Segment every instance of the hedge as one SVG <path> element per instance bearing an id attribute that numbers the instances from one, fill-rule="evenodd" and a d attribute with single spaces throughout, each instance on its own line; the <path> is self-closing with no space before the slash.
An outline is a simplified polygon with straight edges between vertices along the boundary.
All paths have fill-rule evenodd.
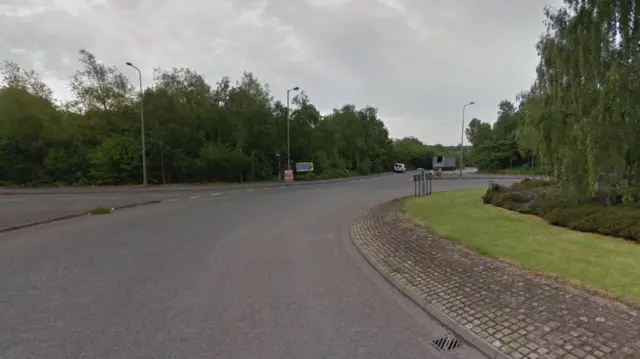
<path id="1" fill-rule="evenodd" d="M 640 190 L 634 189 L 628 189 L 610 196 L 599 196 L 577 200 L 565 195 L 559 185 L 553 182 L 528 179 L 508 187 L 493 184 L 482 198 L 483 202 L 521 213 L 536 215 L 544 219 L 551 224 L 585 232 L 596 233 L 640 242 L 640 207 L 638 203 Z M 613 205 L 606 205 L 602 198 L 606 197 L 611 204 L 610 198 L 614 198 Z"/>

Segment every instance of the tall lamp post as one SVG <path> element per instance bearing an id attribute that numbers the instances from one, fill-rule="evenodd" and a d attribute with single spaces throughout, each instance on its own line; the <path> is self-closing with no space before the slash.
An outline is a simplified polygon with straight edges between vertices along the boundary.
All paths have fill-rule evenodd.
<path id="1" fill-rule="evenodd" d="M 293 91 L 299 91 L 299 86 L 298 88 L 297 86 L 287 90 L 287 119 L 286 117 L 287 123 L 287 169 L 291 171 L 290 150 L 290 114 L 289 116 L 290 109 L 290 92 Z"/>
<path id="2" fill-rule="evenodd" d="M 462 117 L 461 141 L 460 148 L 460 154 L 459 175 L 461 179 L 462 177 L 463 161 L 463 145 L 464 139 L 465 119 L 465 111 L 467 106 L 473 105 L 476 103 L 472 101 L 468 103 L 463 106 Z"/>
<path id="3" fill-rule="evenodd" d="M 142 80 L 142 75 L 140 69 L 134 65 L 130 62 L 126 62 L 126 65 L 132 67 L 138 71 L 139 75 L 140 97 L 140 111 L 141 131 L 142 153 L 143 177 L 143 185 L 147 186 L 146 154 L 145 136 L 144 115 L 143 93 Z"/>

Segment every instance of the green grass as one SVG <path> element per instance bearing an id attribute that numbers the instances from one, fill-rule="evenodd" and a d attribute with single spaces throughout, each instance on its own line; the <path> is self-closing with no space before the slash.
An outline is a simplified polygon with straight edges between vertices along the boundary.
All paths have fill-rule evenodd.
<path id="1" fill-rule="evenodd" d="M 475 189 L 437 193 L 431 196 L 407 201 L 405 208 L 410 216 L 423 223 L 425 227 L 475 250 L 481 254 L 499 258 L 535 271 L 554 276 L 640 304 L 640 245 L 628 241 L 551 226 L 538 217 L 525 215 L 488 205 L 483 204 L 480 199 L 485 191 Z"/>
<path id="2" fill-rule="evenodd" d="M 96 207 L 92 209 L 88 212 L 92 215 L 101 215 L 108 214 L 112 213 L 112 210 L 110 208 L 100 207 Z"/>
<path id="3" fill-rule="evenodd" d="M 512 175 L 541 175 L 542 171 L 535 169 L 521 168 L 517 167 L 515 168 L 507 169 L 503 169 L 491 171 L 479 171 L 479 173 L 493 174 Z"/>

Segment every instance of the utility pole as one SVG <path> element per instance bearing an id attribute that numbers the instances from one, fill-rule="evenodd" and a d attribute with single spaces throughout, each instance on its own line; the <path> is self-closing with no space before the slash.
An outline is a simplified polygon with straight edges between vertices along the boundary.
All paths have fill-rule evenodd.
<path id="1" fill-rule="evenodd" d="M 140 111 L 141 131 L 142 153 L 143 178 L 143 185 L 146 186 L 147 184 L 147 180 L 146 157 L 145 133 L 144 118 L 144 103 L 142 81 L 142 75 L 140 69 L 135 66 L 130 62 L 127 62 L 126 65 L 132 67 L 138 71 L 139 75 L 140 99 Z"/>
<path id="2" fill-rule="evenodd" d="M 460 148 L 460 156 L 459 173 L 459 177 L 462 178 L 463 162 L 463 146 L 464 140 L 465 120 L 465 111 L 467 106 L 473 105 L 476 103 L 472 101 L 468 103 L 463 106 L 462 117 L 461 141 Z"/>
<path id="3" fill-rule="evenodd" d="M 289 116 L 290 108 L 290 91 L 298 91 L 299 87 L 296 86 L 291 89 L 287 90 L 287 112 L 286 116 L 287 126 L 287 170 L 291 170 L 290 148 L 290 114 Z"/>

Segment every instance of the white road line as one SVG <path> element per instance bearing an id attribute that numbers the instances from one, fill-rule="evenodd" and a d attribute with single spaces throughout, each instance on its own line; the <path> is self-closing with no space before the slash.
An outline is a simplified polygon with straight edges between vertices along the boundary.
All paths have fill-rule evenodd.
<path id="1" fill-rule="evenodd" d="M 174 202 L 180 200 L 176 198 L 172 198 L 174 199 L 169 199 L 165 201 L 167 202 Z"/>
<path id="2" fill-rule="evenodd" d="M 192 199 L 196 199 L 202 197 L 200 196 L 192 196 L 188 198 Z"/>
<path id="3" fill-rule="evenodd" d="M 229 193 L 234 194 L 238 193 L 238 191 L 232 191 Z"/>
<path id="4" fill-rule="evenodd" d="M 57 200 L 100 200 L 117 199 L 121 197 L 119 196 L 98 196 L 94 197 L 76 196 L 71 196 L 67 197 L 58 197 Z"/>
<path id="5" fill-rule="evenodd" d="M 175 194 L 170 193 L 168 194 L 154 194 L 150 196 L 153 198 L 165 198 L 175 196 Z"/>
<path id="6" fill-rule="evenodd" d="M 246 192 L 251 192 L 255 191 L 255 189 L 247 189 Z"/>
<path id="7" fill-rule="evenodd" d="M 268 190 L 271 188 L 269 187 L 264 187 L 263 190 Z"/>
<path id="8" fill-rule="evenodd" d="M 210 193 L 211 196 L 217 196 L 223 194 L 221 193 Z"/>
<path id="9" fill-rule="evenodd" d="M 0 203 L 15 202 L 21 202 L 26 200 L 24 199 L 17 198 L 5 199 L 1 199 L 0 197 Z"/>

